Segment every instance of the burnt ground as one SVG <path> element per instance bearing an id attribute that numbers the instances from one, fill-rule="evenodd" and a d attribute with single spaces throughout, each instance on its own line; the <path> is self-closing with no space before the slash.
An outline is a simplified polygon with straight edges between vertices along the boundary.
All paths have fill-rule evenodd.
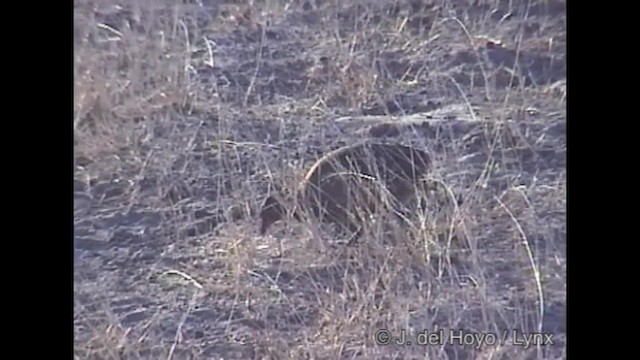
<path id="1" fill-rule="evenodd" d="M 125 5 L 109 0 L 76 0 L 74 12 L 75 87 L 74 268 L 74 351 L 76 359 L 418 359 L 556 359 L 565 357 L 566 259 L 566 214 L 565 1 L 407 1 L 198 1 L 134 0 Z M 411 144 L 432 153 L 436 162 L 432 176 L 445 186 L 449 195 L 464 200 L 438 218 L 415 213 L 408 227 L 372 224 L 362 245 L 345 249 L 330 231 L 310 232 L 314 224 L 280 223 L 265 236 L 257 235 L 257 211 L 270 191 L 291 188 L 297 176 L 326 150 L 365 139 Z M 380 345 L 374 340 L 383 328 L 395 337 L 404 332 L 413 345 Z M 450 331 L 486 336 L 463 346 L 451 342 Z M 429 345 L 417 345 L 418 334 L 442 329 L 445 336 Z M 551 334 L 552 345 L 539 341 L 524 345 L 524 335 Z"/>

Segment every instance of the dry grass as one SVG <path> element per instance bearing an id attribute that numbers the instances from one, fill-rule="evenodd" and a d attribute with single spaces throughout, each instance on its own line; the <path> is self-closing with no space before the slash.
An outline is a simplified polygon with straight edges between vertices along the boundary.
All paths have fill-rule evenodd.
<path id="1" fill-rule="evenodd" d="M 439 1 L 197 1 L 134 0 L 123 6 L 111 0 L 76 0 L 74 4 L 75 95 L 75 358 L 80 359 L 300 359 L 556 359 L 565 357 L 566 255 L 565 86 L 565 1 L 542 0 L 523 2 L 447 0 Z M 365 128 L 387 120 L 403 128 L 392 139 L 433 153 L 435 167 L 430 177 L 449 206 L 430 205 L 398 222 L 372 219 L 359 246 L 344 247 L 325 224 L 282 222 L 263 236 L 257 235 L 257 211 L 271 189 L 292 188 L 307 166 L 329 149 L 362 140 Z M 414 345 L 379 345 L 375 340 L 385 329 L 393 338 L 404 334 Z M 448 336 L 463 330 L 471 344 L 460 346 Z M 554 345 L 542 344 L 544 336 L 525 339 L 523 335 L 552 334 Z M 432 332 L 438 341 L 426 346 L 415 344 Z"/>

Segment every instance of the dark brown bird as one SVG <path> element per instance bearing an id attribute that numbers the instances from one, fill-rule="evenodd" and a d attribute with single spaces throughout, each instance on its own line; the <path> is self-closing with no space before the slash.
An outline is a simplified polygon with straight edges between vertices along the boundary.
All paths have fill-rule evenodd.
<path id="1" fill-rule="evenodd" d="M 384 195 L 393 195 L 387 198 L 394 202 L 404 203 L 415 194 L 415 187 L 421 176 L 430 171 L 431 163 L 429 155 L 423 151 L 411 147 L 398 144 L 386 144 L 371 142 L 365 142 L 346 146 L 331 151 L 315 162 L 297 188 L 292 206 L 289 212 L 278 197 L 270 196 L 265 200 L 261 212 L 260 232 L 264 235 L 272 224 L 290 214 L 300 221 L 308 214 L 324 222 L 336 224 L 344 230 L 350 231 L 352 236 L 349 242 L 356 240 L 362 234 L 362 225 L 368 215 L 375 212 Z"/>

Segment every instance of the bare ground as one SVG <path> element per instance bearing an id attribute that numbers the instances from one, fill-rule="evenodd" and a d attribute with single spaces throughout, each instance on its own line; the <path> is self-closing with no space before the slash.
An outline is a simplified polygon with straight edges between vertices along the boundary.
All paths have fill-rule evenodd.
<path id="1" fill-rule="evenodd" d="M 134 0 L 123 6 L 111 0 L 75 0 L 75 92 L 75 194 L 74 350 L 76 359 L 348 359 L 557 359 L 566 357 L 566 218 L 565 1 L 392 1 L 168 1 Z M 327 232 L 309 232 L 314 224 L 281 223 L 265 237 L 257 235 L 257 211 L 269 191 L 291 187 L 304 168 L 325 151 L 365 138 L 412 144 L 433 154 L 436 166 L 432 176 L 445 185 L 450 196 L 464 200 L 436 224 L 428 214 L 415 214 L 410 227 L 372 226 L 361 246 L 345 248 Z M 412 345 L 376 344 L 386 333 L 395 338 L 404 333 Z M 444 336 L 427 345 L 416 344 L 424 331 Z M 468 335 L 464 346 L 457 343 L 459 330 Z"/>

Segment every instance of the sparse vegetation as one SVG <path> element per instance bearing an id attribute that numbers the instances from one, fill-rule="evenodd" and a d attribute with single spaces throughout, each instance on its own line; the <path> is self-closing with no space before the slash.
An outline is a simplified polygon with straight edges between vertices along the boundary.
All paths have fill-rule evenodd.
<path id="1" fill-rule="evenodd" d="M 255 1 L 74 0 L 75 100 L 74 124 L 75 192 L 74 352 L 76 359 L 560 359 L 565 357 L 566 257 L 566 222 L 565 0 L 502 1 L 498 0 L 275 0 Z M 329 150 L 369 137 L 415 146 L 432 154 L 435 167 L 429 177 L 451 201 L 446 209 L 430 206 L 407 216 L 402 225 L 373 218 L 357 246 L 345 247 L 319 224 L 290 222 L 275 223 L 265 236 L 259 235 L 259 209 L 267 195 L 276 189 L 292 189 L 310 164 Z M 415 345 L 419 333 L 439 331 L 484 335 L 484 344 L 455 345 L 449 337 L 427 346 Z M 395 337 L 404 333 L 411 346 L 375 344 L 382 328 Z M 552 334 L 553 345 L 542 335 L 525 347 L 523 335 Z"/>

